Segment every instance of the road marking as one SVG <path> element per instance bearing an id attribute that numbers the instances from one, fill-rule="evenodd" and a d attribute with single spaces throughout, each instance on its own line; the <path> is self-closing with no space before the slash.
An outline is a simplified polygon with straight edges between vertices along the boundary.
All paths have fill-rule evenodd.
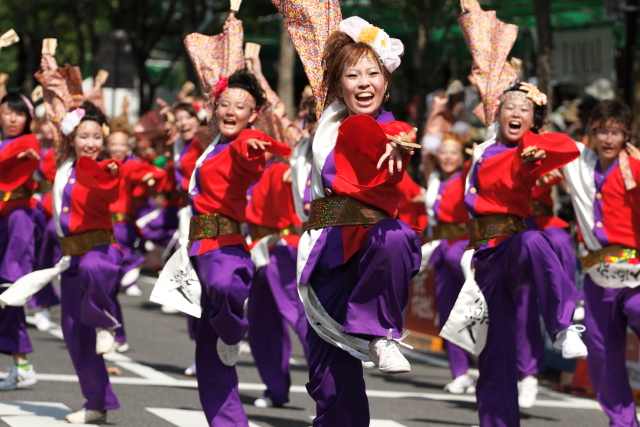
<path id="1" fill-rule="evenodd" d="M 114 352 L 104 356 L 105 360 L 111 361 L 118 366 L 142 377 L 109 377 L 112 384 L 197 388 L 197 380 L 180 380 L 163 373 L 119 353 Z M 419 399 L 454 402 L 476 402 L 475 396 L 469 395 L 454 395 L 446 393 L 421 393 L 375 390 L 367 390 L 367 396 L 374 398 L 403 399 Z M 538 399 L 535 405 L 537 407 L 544 407 L 570 409 L 592 409 L 601 410 L 600 404 L 594 400 L 564 395 L 541 387 L 540 393 L 556 400 Z M 44 381 L 77 382 L 78 378 L 74 375 L 42 374 L 38 372 L 38 379 Z M 449 364 L 447 362 L 429 355 L 425 355 L 415 352 L 407 352 L 409 357 L 437 365 Z M 264 384 L 239 383 L 239 391 L 262 391 L 266 388 Z M 62 331 L 57 324 L 52 323 L 49 333 L 54 336 L 62 339 Z M 291 393 L 307 393 L 306 387 L 293 385 L 289 388 Z"/>
<path id="2" fill-rule="evenodd" d="M 397 422 L 390 420 L 371 419 L 370 422 L 369 427 L 406 427 L 405 425 L 397 423 Z M 316 415 L 312 415 L 308 417 L 312 420 L 314 420 Z"/>
<path id="3" fill-rule="evenodd" d="M 115 352 L 114 352 L 103 355 L 104 359 L 113 363 L 120 367 L 140 376 L 145 379 L 154 382 L 158 382 L 167 385 L 174 382 L 179 381 L 172 377 L 153 368 L 143 364 L 125 355 Z M 63 340 L 63 334 L 60 326 L 52 322 L 48 333 L 62 340 Z"/>
<path id="4" fill-rule="evenodd" d="M 146 408 L 146 410 L 174 425 L 178 427 L 209 427 L 203 411 L 195 410 L 171 409 L 169 408 Z M 249 421 L 249 427 L 260 427 L 259 425 Z M 384 426 L 377 426 L 380 427 L 386 427 Z"/>
<path id="5" fill-rule="evenodd" d="M 63 403 L 48 402 L 6 401 L 5 401 L 0 401 L 0 419 L 11 427 L 59 427 L 70 426 L 63 418 L 72 411 Z"/>
<path id="6" fill-rule="evenodd" d="M 104 355 L 104 359 L 114 363 L 115 364 L 120 367 L 136 374 L 147 380 L 160 382 L 171 383 L 178 380 L 151 367 L 136 361 L 127 356 L 116 352 L 112 352 Z"/>
<path id="7" fill-rule="evenodd" d="M 370 422 L 369 426 L 372 427 L 405 427 L 407 426 L 403 425 L 391 420 L 375 420 L 373 418 Z"/>

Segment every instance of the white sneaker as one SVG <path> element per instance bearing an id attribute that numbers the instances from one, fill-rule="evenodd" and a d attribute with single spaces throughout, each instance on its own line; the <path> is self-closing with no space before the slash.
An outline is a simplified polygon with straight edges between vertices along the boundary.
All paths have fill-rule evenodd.
<path id="1" fill-rule="evenodd" d="M 262 396 L 254 401 L 254 406 L 260 408 L 267 408 L 274 407 L 274 403 L 272 399 L 268 397 Z"/>
<path id="2" fill-rule="evenodd" d="M 124 353 L 128 351 L 129 351 L 130 347 L 128 343 L 128 342 L 121 343 L 117 342 L 115 344 L 115 351 L 119 353 Z"/>
<path id="3" fill-rule="evenodd" d="M 36 373 L 32 364 L 27 371 L 14 365 L 9 371 L 7 376 L 4 380 L 0 382 L 0 390 L 6 391 L 13 390 L 17 388 L 22 388 L 31 386 L 37 383 Z"/>
<path id="4" fill-rule="evenodd" d="M 392 329 L 390 329 L 386 338 L 381 337 L 377 337 L 369 341 L 370 358 L 378 367 L 381 372 L 391 374 L 398 373 L 411 372 L 411 368 L 409 363 L 400 350 L 401 345 L 412 349 L 413 347 L 401 342 L 408 335 L 409 331 L 405 332 L 400 339 L 396 339 L 392 338 Z"/>
<path id="5" fill-rule="evenodd" d="M 370 362 L 365 362 L 363 361 L 362 363 L 363 369 L 372 369 L 376 366 L 374 362 L 368 361 Z"/>
<path id="6" fill-rule="evenodd" d="M 558 333 L 554 342 L 553 345 L 556 349 L 562 350 L 562 356 L 566 359 L 574 359 L 588 356 L 587 348 L 580 337 L 582 332 L 583 332 L 587 329 L 582 325 L 571 325 L 566 329 Z"/>
<path id="7" fill-rule="evenodd" d="M 230 367 L 235 366 L 238 360 L 240 353 L 240 343 L 233 345 L 229 345 L 225 343 L 218 337 L 216 347 L 218 355 L 220 359 L 223 364 Z"/>
<path id="8" fill-rule="evenodd" d="M 84 408 L 76 412 L 68 414 L 65 418 L 66 421 L 73 424 L 101 423 L 105 423 L 107 419 L 107 411 L 92 410 Z"/>
<path id="9" fill-rule="evenodd" d="M 475 384 L 475 380 L 467 374 L 464 374 L 459 376 L 452 381 L 444 387 L 444 391 L 453 394 L 474 394 L 476 390 Z"/>
<path id="10" fill-rule="evenodd" d="M 50 318 L 51 316 L 50 309 L 46 308 L 41 311 L 35 315 L 35 324 L 36 328 L 40 331 L 45 332 L 49 331 L 51 324 Z"/>
<path id="11" fill-rule="evenodd" d="M 96 354 L 100 355 L 109 353 L 115 350 L 115 333 L 113 330 L 101 328 L 96 328 Z"/>
<path id="12" fill-rule="evenodd" d="M 196 376 L 196 364 L 195 362 L 192 364 L 187 368 L 186 369 L 184 373 L 187 376 L 192 377 Z"/>
<path id="13" fill-rule="evenodd" d="M 174 314 L 179 313 L 179 310 L 175 309 L 175 308 L 164 305 L 162 305 L 161 308 L 161 312 L 167 314 Z"/>
<path id="14" fill-rule="evenodd" d="M 130 296 L 139 297 L 143 295 L 143 291 L 136 285 L 138 284 L 134 284 L 125 289 L 125 295 Z"/>
<path id="15" fill-rule="evenodd" d="M 536 402 L 537 396 L 539 390 L 537 377 L 529 376 L 518 382 L 518 399 L 519 407 L 525 409 L 532 408 Z"/>

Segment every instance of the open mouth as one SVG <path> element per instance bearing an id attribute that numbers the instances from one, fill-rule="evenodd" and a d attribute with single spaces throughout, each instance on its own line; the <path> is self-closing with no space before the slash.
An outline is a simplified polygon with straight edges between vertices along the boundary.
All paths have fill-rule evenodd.
<path id="1" fill-rule="evenodd" d="M 226 119 L 222 121 L 225 126 L 232 127 L 236 125 L 236 121 L 231 119 Z"/>
<path id="2" fill-rule="evenodd" d="M 516 135 L 520 132 L 522 125 L 519 121 L 510 121 L 508 124 L 508 133 L 512 135 Z"/>
<path id="3" fill-rule="evenodd" d="M 365 92 L 358 94 L 355 96 L 358 103 L 361 107 L 367 107 L 372 104 L 374 96 L 374 94 L 369 92 Z"/>
<path id="4" fill-rule="evenodd" d="M 521 126 L 522 126 L 520 122 L 515 121 L 511 121 L 510 123 L 509 121 L 509 126 L 510 130 L 512 130 L 516 131 L 520 130 Z"/>

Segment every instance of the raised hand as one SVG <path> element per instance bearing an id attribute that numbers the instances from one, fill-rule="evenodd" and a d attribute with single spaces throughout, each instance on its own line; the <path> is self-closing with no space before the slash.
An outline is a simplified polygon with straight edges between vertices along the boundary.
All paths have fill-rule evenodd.
<path id="1" fill-rule="evenodd" d="M 521 163 L 531 163 L 546 159 L 546 154 L 545 150 L 540 150 L 535 146 L 531 146 L 526 148 L 525 148 L 521 154 L 522 159 Z"/>
<path id="2" fill-rule="evenodd" d="M 16 158 L 23 159 L 21 158 L 32 160 L 41 160 L 41 156 L 34 150 L 30 148 L 25 151 L 18 154 Z"/>
<path id="3" fill-rule="evenodd" d="M 116 162 L 112 162 L 107 165 L 109 173 L 110 173 L 113 175 L 117 175 L 118 173 L 119 166 L 118 165 Z"/>
<path id="4" fill-rule="evenodd" d="M 255 149 L 266 150 L 266 148 L 270 147 L 271 143 L 266 141 L 262 141 L 258 139 L 254 138 L 250 138 L 252 139 L 247 140 L 247 144 L 250 148 Z"/>

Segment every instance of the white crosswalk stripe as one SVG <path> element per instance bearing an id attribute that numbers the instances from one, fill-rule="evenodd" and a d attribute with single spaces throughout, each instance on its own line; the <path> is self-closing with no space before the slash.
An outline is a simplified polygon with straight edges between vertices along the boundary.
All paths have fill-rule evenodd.
<path id="1" fill-rule="evenodd" d="M 0 401 L 0 419 L 11 427 L 57 427 L 70 426 L 63 418 L 72 411 L 63 403 L 49 402 L 5 401 Z"/>
<path id="2" fill-rule="evenodd" d="M 371 420 L 369 426 L 372 427 L 406 427 L 405 425 L 397 423 L 397 422 L 390 420 Z"/>
<path id="3" fill-rule="evenodd" d="M 204 415 L 203 411 L 162 408 L 146 408 L 146 410 L 174 425 L 178 427 L 209 427 Z M 249 427 L 261 427 L 261 426 L 250 421 L 249 423 Z M 378 427 L 387 427 L 382 425 Z M 392 427 L 393 425 L 387 426 Z"/>
<path id="4" fill-rule="evenodd" d="M 121 384 L 147 386 L 182 387 L 197 388 L 197 381 L 192 379 L 177 379 L 119 353 L 111 353 L 104 356 L 106 360 L 110 361 L 118 366 L 141 377 L 110 377 L 112 384 Z M 602 410 L 597 401 L 553 392 L 542 387 L 540 393 L 547 399 L 538 399 L 535 406 L 540 407 L 571 409 L 587 409 Z M 476 402 L 475 396 L 469 395 L 454 395 L 446 393 L 427 393 L 380 390 L 370 390 L 366 394 L 371 398 L 400 399 L 419 399 L 455 402 Z M 43 381 L 78 382 L 77 376 L 69 375 L 38 373 L 38 380 Z M 447 362 L 433 357 L 415 352 L 408 351 L 407 355 L 412 358 L 436 365 L 445 363 L 448 367 Z M 240 382 L 239 391 L 263 391 L 265 388 L 264 384 L 244 383 Z M 62 333 L 59 326 L 53 323 L 48 333 L 62 339 Z M 290 393 L 307 393 L 305 386 L 291 385 Z M 379 424 L 379 427 L 399 427 L 395 424 Z M 383 419 L 379 422 L 388 422 Z"/>

